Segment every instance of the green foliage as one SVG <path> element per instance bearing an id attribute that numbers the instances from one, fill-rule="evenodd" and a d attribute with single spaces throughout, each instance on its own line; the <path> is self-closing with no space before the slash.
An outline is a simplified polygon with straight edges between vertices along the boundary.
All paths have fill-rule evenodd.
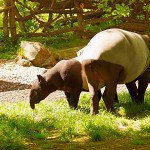
<path id="1" fill-rule="evenodd" d="M 146 4 L 144 4 L 143 9 L 144 11 L 149 12 L 150 12 L 150 5 Z"/>
<path id="2" fill-rule="evenodd" d="M 0 59 L 12 59 L 16 57 L 16 53 L 18 46 L 18 44 L 13 42 L 14 41 L 10 38 L 0 35 Z"/>
<path id="3" fill-rule="evenodd" d="M 101 0 L 100 3 L 97 4 L 98 9 L 99 9 L 105 12 L 104 18 L 105 17 L 113 16 L 113 19 L 118 19 L 122 17 L 127 17 L 131 16 L 131 15 L 136 13 L 135 20 L 136 18 L 138 19 L 142 19 L 142 20 L 146 17 L 144 13 L 142 12 L 146 11 L 144 12 L 149 12 L 150 10 L 150 5 L 148 4 L 143 0 L 136 1 L 136 0 L 123 1 L 120 3 L 115 3 L 115 1 L 113 0 Z M 135 10 L 134 6 L 135 6 L 139 7 L 138 5 L 140 4 L 141 8 L 140 6 L 140 11 L 139 12 L 135 12 Z M 143 17 L 138 17 L 141 16 Z M 98 1 L 100 0 L 96 0 Z"/>
<path id="4" fill-rule="evenodd" d="M 3 1 L 0 1 L 0 6 L 3 6 Z"/>
<path id="5" fill-rule="evenodd" d="M 37 27 L 38 24 L 32 20 L 27 20 L 29 21 L 25 22 L 25 27 L 26 25 L 27 32 L 33 32 L 38 26 Z"/>
<path id="6" fill-rule="evenodd" d="M 102 0 L 101 3 L 98 4 L 98 9 L 103 9 L 104 12 L 110 13 L 112 11 L 112 7 L 110 6 L 109 6 L 108 2 L 110 1 L 108 0 Z M 111 0 L 112 3 L 114 0 Z"/>
<path id="7" fill-rule="evenodd" d="M 115 16 L 115 18 L 128 17 L 129 17 L 130 12 L 131 10 L 127 4 L 126 6 L 123 2 L 122 4 L 117 4 L 115 5 L 115 9 L 112 13 L 113 16 Z"/>
<path id="8" fill-rule="evenodd" d="M 141 120 L 142 122 L 142 123 L 141 127 L 142 131 L 147 132 L 145 133 L 150 133 L 150 117 L 148 116 Z M 150 135 L 150 134 L 149 134 L 149 135 Z"/>

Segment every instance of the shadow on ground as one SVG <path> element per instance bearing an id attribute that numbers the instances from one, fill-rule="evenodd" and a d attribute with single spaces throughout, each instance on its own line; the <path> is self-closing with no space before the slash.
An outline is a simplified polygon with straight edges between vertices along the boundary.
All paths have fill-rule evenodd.
<path id="1" fill-rule="evenodd" d="M 31 87 L 31 85 L 24 84 L 18 83 L 9 82 L 0 80 L 0 92 L 12 91 L 19 90 L 30 89 Z"/>

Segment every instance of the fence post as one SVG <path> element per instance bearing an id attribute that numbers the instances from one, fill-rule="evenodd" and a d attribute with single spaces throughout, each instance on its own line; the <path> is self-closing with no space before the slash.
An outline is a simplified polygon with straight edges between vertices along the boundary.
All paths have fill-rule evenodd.
<path id="1" fill-rule="evenodd" d="M 77 1 L 79 0 L 74 0 L 74 8 L 78 11 L 79 10 L 82 12 L 77 12 L 77 16 L 78 26 L 78 31 L 76 33 L 78 37 L 79 35 L 81 38 L 84 31 L 83 20 L 84 22 L 83 17 L 83 12 L 81 7 L 80 6 L 80 2 Z"/>
<path id="2" fill-rule="evenodd" d="M 4 0 L 4 6 L 3 19 L 3 30 L 4 36 L 9 36 L 8 23 L 8 12 L 7 8 L 9 7 L 9 0 Z"/>
<path id="3" fill-rule="evenodd" d="M 11 7 L 9 11 L 9 17 L 10 29 L 11 37 L 15 39 L 16 37 L 16 30 L 15 17 L 15 1 L 14 0 L 10 0 L 10 5 Z"/>

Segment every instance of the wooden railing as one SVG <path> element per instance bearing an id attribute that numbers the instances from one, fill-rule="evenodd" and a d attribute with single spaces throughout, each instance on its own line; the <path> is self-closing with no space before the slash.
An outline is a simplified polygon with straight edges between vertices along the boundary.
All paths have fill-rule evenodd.
<path id="1" fill-rule="evenodd" d="M 86 25 L 100 24 L 107 21 L 107 22 L 113 19 L 113 16 L 108 17 L 104 17 L 105 12 L 102 10 L 97 8 L 96 4 L 101 2 L 94 0 L 64 0 L 60 1 L 54 0 L 30 0 L 22 2 L 18 0 L 4 0 L 4 4 L 3 9 L 0 10 L 0 13 L 3 13 L 3 32 L 5 36 L 10 36 L 16 38 L 22 36 L 36 37 L 39 36 L 51 36 L 61 34 L 68 32 L 73 32 L 79 36 L 85 38 L 91 36 L 96 33 L 90 33 L 85 29 Z M 116 27 L 121 28 L 132 31 L 141 32 L 146 32 L 150 31 L 150 12 L 139 12 L 141 13 L 145 13 L 145 20 L 140 20 L 135 17 L 139 10 L 144 4 L 139 3 L 132 8 L 137 12 L 131 13 L 130 17 L 126 17 L 118 18 L 121 20 L 120 23 L 114 26 L 108 26 L 108 28 L 112 27 Z M 28 21 L 32 21 L 37 24 L 33 31 L 29 31 L 27 25 L 26 25 Z M 27 10 L 28 14 L 23 14 L 19 11 L 18 6 L 23 8 Z M 39 15 L 46 14 L 47 18 L 47 21 L 43 20 Z M 35 6 L 34 8 L 27 6 L 27 2 L 33 3 Z M 109 4 L 113 7 L 112 8 L 116 5 L 112 3 Z M 150 5 L 149 0 L 146 0 L 147 4 Z M 116 0 L 115 3 L 119 3 L 119 0 Z M 58 26 L 59 23 L 59 28 L 56 28 L 56 24 Z"/>

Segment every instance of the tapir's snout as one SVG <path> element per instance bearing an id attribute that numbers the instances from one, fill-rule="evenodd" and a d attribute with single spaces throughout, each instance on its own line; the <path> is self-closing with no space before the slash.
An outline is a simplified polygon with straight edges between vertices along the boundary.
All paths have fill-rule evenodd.
<path id="1" fill-rule="evenodd" d="M 39 101 L 37 101 L 30 99 L 30 107 L 33 109 L 35 109 L 35 104 L 36 104 L 40 103 L 40 99 Z"/>
<path id="2" fill-rule="evenodd" d="M 35 109 L 35 103 L 34 102 L 30 100 L 30 107 L 33 109 Z"/>
<path id="3" fill-rule="evenodd" d="M 33 109 L 35 109 L 35 105 L 36 101 L 35 101 L 37 97 L 37 91 L 36 93 L 33 89 L 32 91 L 31 89 L 29 97 L 30 101 L 30 107 Z"/>

